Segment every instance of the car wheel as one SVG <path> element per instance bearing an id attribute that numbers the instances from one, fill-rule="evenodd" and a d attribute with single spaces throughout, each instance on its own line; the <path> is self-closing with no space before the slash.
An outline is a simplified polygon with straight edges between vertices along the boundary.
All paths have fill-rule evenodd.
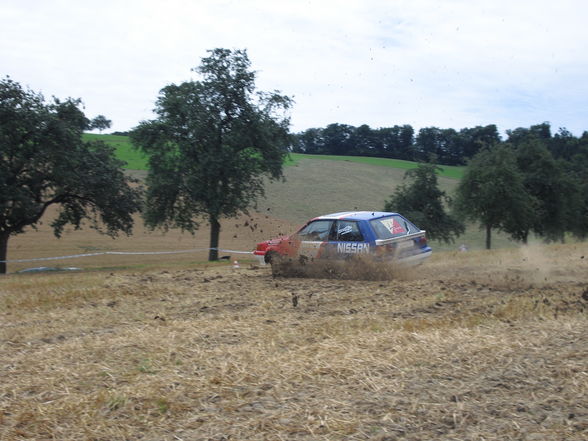
<path id="1" fill-rule="evenodd" d="M 274 277 L 278 276 L 281 274 L 282 266 L 282 261 L 281 256 L 280 256 L 276 253 L 271 253 L 268 255 L 266 255 L 266 262 L 271 265 L 272 275 Z"/>

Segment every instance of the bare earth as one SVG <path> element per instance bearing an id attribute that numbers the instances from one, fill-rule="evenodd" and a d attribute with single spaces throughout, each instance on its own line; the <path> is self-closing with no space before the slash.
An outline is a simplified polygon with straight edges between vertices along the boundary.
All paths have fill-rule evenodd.
<path id="1" fill-rule="evenodd" d="M 305 278 L 273 279 L 268 268 L 220 266 L 177 266 L 147 270 L 11 275 L 0 278 L 0 440 L 380 440 L 588 440 L 588 244 L 580 244 L 488 252 L 438 253 L 421 268 L 397 273 L 392 280 L 369 281 Z"/>

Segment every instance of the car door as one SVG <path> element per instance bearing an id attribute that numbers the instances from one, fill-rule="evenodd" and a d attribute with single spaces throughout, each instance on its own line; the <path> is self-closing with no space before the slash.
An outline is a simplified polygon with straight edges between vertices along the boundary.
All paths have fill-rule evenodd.
<path id="1" fill-rule="evenodd" d="M 347 259 L 356 256 L 370 253 L 370 245 L 366 241 L 360 227 L 360 222 L 348 220 L 337 220 L 331 233 L 328 248 L 328 254 L 329 258 L 338 260 L 343 259 Z"/>
<path id="2" fill-rule="evenodd" d="M 333 225 L 334 220 L 322 219 L 317 219 L 309 223 L 296 234 L 296 239 L 298 243 L 298 256 L 303 260 L 312 260 L 323 257 L 322 254 L 329 238 Z"/>

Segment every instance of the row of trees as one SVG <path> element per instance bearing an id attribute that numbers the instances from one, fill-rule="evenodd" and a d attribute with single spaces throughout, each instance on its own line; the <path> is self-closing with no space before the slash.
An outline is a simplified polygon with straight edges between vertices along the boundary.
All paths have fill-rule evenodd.
<path id="1" fill-rule="evenodd" d="M 338 155 L 371 156 L 426 162 L 432 155 L 440 165 L 464 165 L 485 146 L 497 144 L 502 141 L 496 125 L 479 126 L 471 128 L 464 128 L 458 131 L 453 129 L 443 129 L 435 127 L 422 128 L 416 134 L 411 125 L 394 126 L 387 128 L 372 129 L 367 124 L 356 127 L 343 124 L 331 124 L 323 128 L 312 128 L 293 135 L 292 150 L 297 153 Z M 519 128 L 507 131 L 507 142 L 518 144 L 530 134 L 545 142 L 548 148 L 559 156 L 573 153 L 579 140 L 566 130 L 561 128 L 553 137 L 549 123 L 545 123 L 525 128 Z M 588 137 L 585 133 L 582 138 Z"/>
<path id="2" fill-rule="evenodd" d="M 407 183 L 398 187 L 385 206 L 386 211 L 402 211 L 415 220 L 417 224 L 428 231 L 430 238 L 450 242 L 464 232 L 464 221 L 478 222 L 486 232 L 486 248 L 491 248 L 492 230 L 504 231 L 514 239 L 526 243 L 531 233 L 548 241 L 563 241 L 567 233 L 584 240 L 588 235 L 588 137 L 576 138 L 562 131 L 554 137 L 550 136 L 548 125 L 543 124 L 526 129 L 519 129 L 509 134 L 509 141 L 485 146 L 469 162 L 453 199 L 438 189 L 436 172 L 437 166 L 430 164 L 422 164 L 406 173 Z"/>
<path id="3" fill-rule="evenodd" d="M 426 161 L 434 154 L 440 164 L 451 165 L 462 165 L 485 145 L 501 141 L 496 125 L 492 125 L 461 129 L 460 131 L 432 127 L 420 129 L 416 134 L 412 126 L 406 125 L 374 129 L 365 124 L 358 127 L 342 124 L 331 124 L 323 128 L 312 128 L 293 135 L 292 150 L 297 153 L 339 155 L 368 156 L 391 158 L 412 161 Z"/>

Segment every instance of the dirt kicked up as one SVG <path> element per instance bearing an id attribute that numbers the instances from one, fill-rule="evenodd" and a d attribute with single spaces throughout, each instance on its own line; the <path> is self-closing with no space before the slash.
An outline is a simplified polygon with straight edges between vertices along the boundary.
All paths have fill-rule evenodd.
<path id="1" fill-rule="evenodd" d="M 588 245 L 582 244 L 506 251 L 437 254 L 423 266 L 397 273 L 392 280 L 343 280 L 323 278 L 273 278 L 270 269 L 247 266 L 103 273 L 13 275 L 0 278 L 0 440 L 11 440 L 389 440 L 588 440 Z"/>

